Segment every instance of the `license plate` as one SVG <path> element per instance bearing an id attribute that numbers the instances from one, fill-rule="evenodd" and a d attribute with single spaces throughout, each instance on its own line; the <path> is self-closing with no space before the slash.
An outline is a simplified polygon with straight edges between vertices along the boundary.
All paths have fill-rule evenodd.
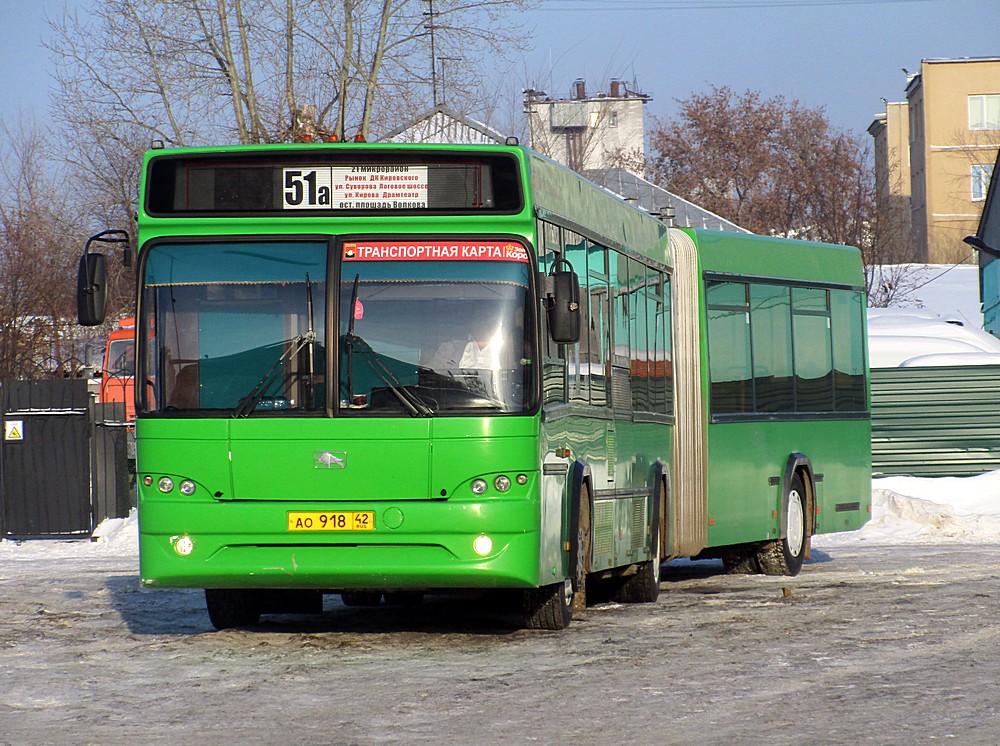
<path id="1" fill-rule="evenodd" d="M 374 531 L 374 511 L 294 511 L 287 514 L 287 527 L 289 531 Z"/>

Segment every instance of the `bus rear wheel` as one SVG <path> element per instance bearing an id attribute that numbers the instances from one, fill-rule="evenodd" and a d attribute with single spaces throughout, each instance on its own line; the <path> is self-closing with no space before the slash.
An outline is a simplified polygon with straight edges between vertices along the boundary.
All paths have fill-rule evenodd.
<path id="1" fill-rule="evenodd" d="M 568 627 L 572 619 L 574 594 L 572 580 L 568 578 L 562 582 L 524 591 L 523 600 L 524 626 L 529 629 L 562 630 Z"/>
<path id="2" fill-rule="evenodd" d="M 799 474 L 795 472 L 790 483 L 786 512 L 786 534 L 784 538 L 765 546 L 757 555 L 757 561 L 762 572 L 767 575 L 781 575 L 796 576 L 802 568 L 808 545 L 808 516 L 809 502 L 804 485 Z"/>
<path id="3" fill-rule="evenodd" d="M 258 597 L 254 591 L 245 589 L 205 589 L 206 603 L 210 620 L 213 626 L 218 630 L 256 625 L 259 621 L 261 612 Z"/>

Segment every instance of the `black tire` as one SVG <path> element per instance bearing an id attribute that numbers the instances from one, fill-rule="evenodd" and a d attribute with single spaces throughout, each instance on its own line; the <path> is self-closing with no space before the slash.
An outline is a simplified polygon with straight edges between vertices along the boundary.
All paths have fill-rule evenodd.
<path id="1" fill-rule="evenodd" d="M 809 500 L 800 476 L 796 472 L 791 480 L 786 511 L 786 536 L 782 539 L 766 545 L 758 553 L 756 558 L 762 573 L 769 575 L 778 575 L 795 576 L 800 572 L 807 552 L 809 537 Z"/>
<path id="2" fill-rule="evenodd" d="M 571 578 L 562 582 L 524 591 L 523 600 L 524 626 L 529 629 L 558 630 L 566 629 L 572 621 L 574 595 Z"/>
<path id="3" fill-rule="evenodd" d="M 638 564 L 636 573 L 626 578 L 620 587 L 619 600 L 624 603 L 651 603 L 657 600 L 659 592 L 661 564 L 660 541 L 660 522 L 656 521 L 651 532 L 650 545 L 651 559 Z"/>
<path id="4" fill-rule="evenodd" d="M 210 620 L 215 629 L 220 630 L 251 626 L 259 623 L 261 611 L 256 591 L 241 589 L 205 589 L 206 603 Z"/>
<path id="5" fill-rule="evenodd" d="M 358 590 L 353 591 L 343 591 L 341 594 L 342 601 L 345 606 L 360 607 L 372 607 L 380 605 L 382 598 L 382 593 L 378 591 Z"/>

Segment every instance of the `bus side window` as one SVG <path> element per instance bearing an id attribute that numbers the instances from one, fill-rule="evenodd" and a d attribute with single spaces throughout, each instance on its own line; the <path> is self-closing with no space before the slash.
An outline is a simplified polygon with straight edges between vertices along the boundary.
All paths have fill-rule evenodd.
<path id="1" fill-rule="evenodd" d="M 657 380 L 657 395 L 655 411 L 659 413 L 672 414 L 673 410 L 671 313 L 670 277 L 662 272 L 658 272 L 655 293 L 657 318 L 656 325 L 656 340 L 655 355 L 657 362 L 656 370 Z"/>
<path id="2" fill-rule="evenodd" d="M 648 311 L 645 294 L 646 276 L 646 267 L 633 259 L 629 259 L 628 266 L 629 305 L 630 313 L 629 325 L 631 357 L 630 366 L 632 381 L 632 408 L 637 411 L 650 411 L 649 374 L 650 362 L 649 358 Z"/>
<path id="3" fill-rule="evenodd" d="M 580 294 L 581 316 L 587 326 L 582 332 L 578 343 L 565 346 L 567 361 L 567 401 L 590 404 L 590 334 L 588 333 L 590 316 L 587 268 L 587 245 L 582 236 L 565 229 L 562 232 L 564 244 L 563 256 L 577 272 L 580 282 Z"/>
<path id="4" fill-rule="evenodd" d="M 606 249 L 601 246 L 588 242 L 587 258 L 588 310 L 586 335 L 588 339 L 587 369 L 590 381 L 590 403 L 596 406 L 608 406 L 610 402 L 608 392 L 610 356 L 610 319 L 609 286 L 606 265 Z"/>
<path id="5" fill-rule="evenodd" d="M 754 283 L 750 287 L 751 315 L 756 412 L 790 412 L 795 410 L 795 396 L 793 370 L 791 305 L 789 286 Z"/>
<path id="6" fill-rule="evenodd" d="M 833 411 L 834 406 L 832 347 L 828 289 L 795 287 L 792 290 L 792 323 L 797 409 L 801 412 Z"/>
<path id="7" fill-rule="evenodd" d="M 540 333 L 539 344 L 542 360 L 542 404 L 566 403 L 566 386 L 567 364 L 563 347 L 553 342 L 547 329 L 547 314 L 540 303 L 537 311 L 540 319 Z M 561 240 L 561 229 L 553 224 L 539 221 L 538 226 L 541 248 L 539 256 L 539 271 L 546 275 L 555 261 L 560 258 L 563 246 Z"/>
<path id="8" fill-rule="evenodd" d="M 709 281 L 706 293 L 711 391 L 711 413 L 717 414 L 754 412 L 753 384 L 751 367 L 750 318 L 746 283 Z"/>
<path id="9" fill-rule="evenodd" d="M 835 382 L 835 407 L 838 412 L 856 412 L 865 411 L 866 406 L 864 345 L 863 340 L 865 317 L 865 302 L 863 293 L 846 290 L 831 290 L 830 295 L 833 338 L 833 357 Z"/>
<path id="10" fill-rule="evenodd" d="M 628 259 L 616 251 L 610 251 L 609 256 L 609 279 L 612 302 L 612 339 L 611 366 L 612 374 L 611 391 L 612 405 L 616 410 L 627 411 L 632 409 L 631 392 L 629 321 L 632 303 L 629 291 L 629 280 Z"/>

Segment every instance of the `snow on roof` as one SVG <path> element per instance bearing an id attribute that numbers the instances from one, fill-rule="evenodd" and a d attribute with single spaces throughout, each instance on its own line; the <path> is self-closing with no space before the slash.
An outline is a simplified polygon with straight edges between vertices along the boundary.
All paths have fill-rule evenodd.
<path id="1" fill-rule="evenodd" d="M 903 299 L 900 307 L 884 309 L 868 309 L 869 361 L 872 368 L 956 365 L 975 365 L 1000 364 L 1000 340 L 982 329 L 983 318 L 979 306 L 979 286 L 978 267 L 971 265 L 948 266 L 913 265 L 917 286 Z"/>

